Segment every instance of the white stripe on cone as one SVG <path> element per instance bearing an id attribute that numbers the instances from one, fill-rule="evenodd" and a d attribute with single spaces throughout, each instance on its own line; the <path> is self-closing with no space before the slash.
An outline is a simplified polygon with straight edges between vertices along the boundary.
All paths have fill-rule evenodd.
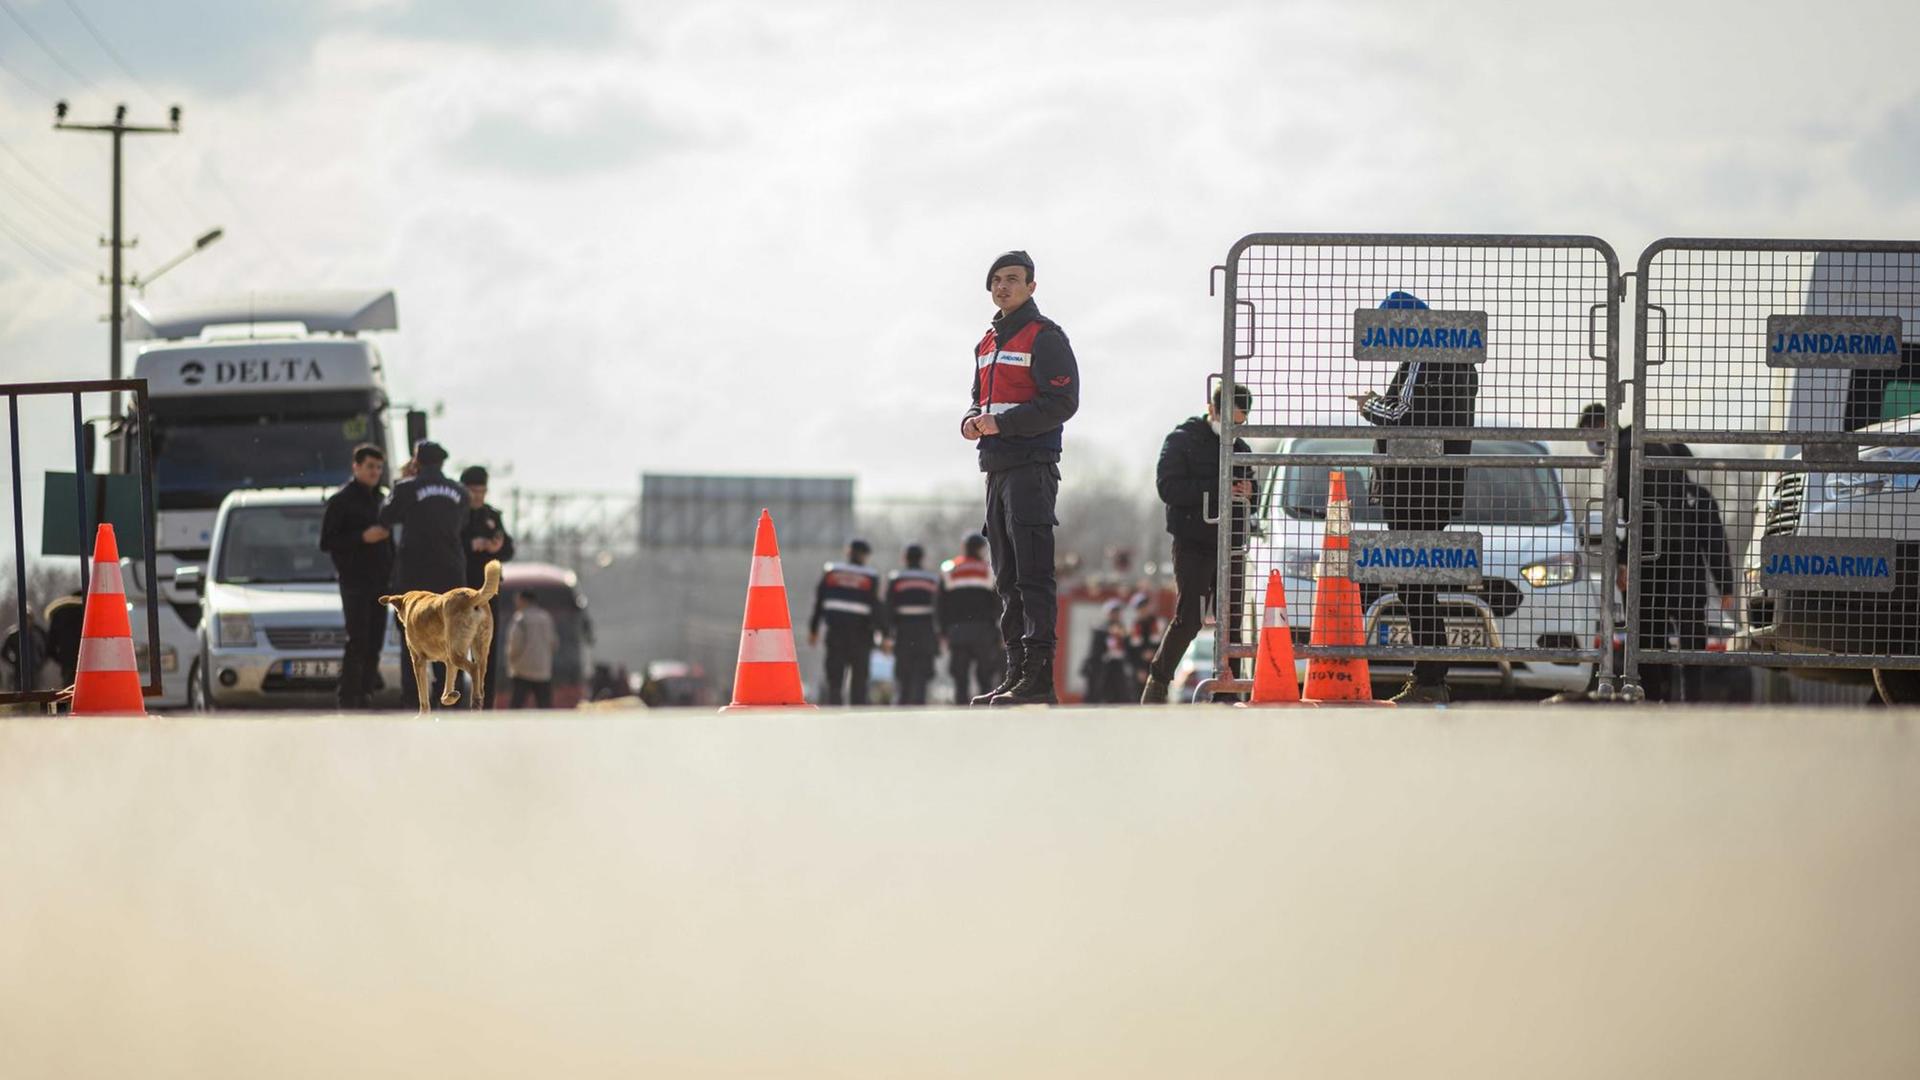
<path id="1" fill-rule="evenodd" d="M 1263 627 L 1268 629 L 1277 628 L 1289 628 L 1285 613 L 1285 609 L 1276 605 L 1267 607 L 1264 612 Z"/>
<path id="2" fill-rule="evenodd" d="M 102 595 L 124 595 L 125 591 L 121 569 L 119 563 L 100 560 L 93 563 L 93 576 L 90 582 L 90 593 Z"/>
<path id="3" fill-rule="evenodd" d="M 749 587 L 785 586 L 779 556 L 753 556 Z"/>
<path id="4" fill-rule="evenodd" d="M 794 640 L 790 629 L 743 629 L 739 652 L 739 661 L 743 663 L 768 662 L 795 662 L 797 658 Z"/>
<path id="5" fill-rule="evenodd" d="M 100 672 L 128 672 L 137 671 L 135 648 L 131 638 L 89 638 L 81 640 L 77 669 L 79 673 Z"/>

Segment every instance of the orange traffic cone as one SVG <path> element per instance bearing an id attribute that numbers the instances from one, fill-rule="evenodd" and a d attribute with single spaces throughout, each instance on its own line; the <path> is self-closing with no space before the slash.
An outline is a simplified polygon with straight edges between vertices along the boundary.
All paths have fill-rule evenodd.
<path id="1" fill-rule="evenodd" d="M 1240 705 L 1313 705 L 1302 701 L 1296 670 L 1291 628 L 1286 619 L 1286 600 L 1280 571 L 1271 570 L 1267 586 L 1264 617 L 1257 644 L 1254 678 L 1250 700 Z"/>
<path id="2" fill-rule="evenodd" d="M 732 703 L 719 711 L 762 708 L 812 708 L 805 703 L 774 526 L 768 511 L 763 509 L 758 521 Z"/>
<path id="3" fill-rule="evenodd" d="M 1351 510 L 1343 471 L 1331 471 L 1322 556 L 1316 576 L 1316 591 L 1310 641 L 1313 646 L 1364 646 L 1364 611 L 1359 587 L 1350 578 Z M 1316 703 L 1373 704 L 1369 664 L 1364 658 L 1334 659 L 1315 657 L 1309 661 L 1304 699 Z"/>
<path id="4" fill-rule="evenodd" d="M 110 524 L 102 523 L 98 529 L 89 590 L 86 602 L 71 710 L 73 715 L 146 715 L 114 531 Z"/>

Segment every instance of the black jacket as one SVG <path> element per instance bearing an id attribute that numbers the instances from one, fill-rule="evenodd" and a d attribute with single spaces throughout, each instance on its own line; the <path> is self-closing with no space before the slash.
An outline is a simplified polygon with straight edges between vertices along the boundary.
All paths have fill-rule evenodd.
<path id="1" fill-rule="evenodd" d="M 995 317 L 992 326 L 999 341 L 1006 342 L 1037 318 L 1045 322 L 1034 341 L 1030 368 L 1036 395 L 1029 401 L 998 415 L 1000 434 L 978 439 L 979 466 L 982 472 L 993 472 L 1034 463 L 1057 463 L 1062 456 L 1062 425 L 1078 411 L 1079 383 L 1076 359 L 1066 336 L 1059 326 L 1041 316 L 1035 303 L 1031 300 L 1013 312 Z M 962 421 L 981 414 L 981 371 L 975 357 L 969 401 L 973 402 Z"/>
<path id="2" fill-rule="evenodd" d="M 1684 498 L 1689 479 L 1683 470 L 1661 467 L 1646 470 L 1643 492 L 1645 499 L 1663 508 L 1676 504 Z M 1616 468 L 1617 489 L 1623 521 L 1633 519 L 1635 508 L 1630 504 L 1632 478 L 1638 464 L 1632 454 L 1632 427 L 1623 427 L 1619 429 Z M 1648 457 L 1692 457 L 1692 451 L 1684 444 L 1649 443 L 1645 448 Z"/>
<path id="3" fill-rule="evenodd" d="M 398 545 L 393 587 L 399 591 L 422 590 L 443 592 L 466 585 L 466 559 L 460 537 L 468 516 L 468 496 L 464 486 L 450 480 L 436 469 L 397 482 L 381 508 L 378 520 L 396 531 Z"/>
<path id="4" fill-rule="evenodd" d="M 1648 525 L 1657 539 L 1654 560 L 1647 565 L 1647 585 L 1643 594 L 1669 596 L 1675 615 L 1697 620 L 1710 590 L 1719 595 L 1733 595 L 1733 573 L 1731 554 L 1719 505 L 1708 489 L 1689 480 L 1682 480 L 1673 499 L 1660 504 L 1660 521 Z"/>
<path id="5" fill-rule="evenodd" d="M 1165 508 L 1167 531 L 1179 541 L 1217 550 L 1218 524 L 1205 521 L 1208 515 L 1218 518 L 1218 490 L 1220 439 L 1205 416 L 1193 416 L 1184 421 L 1164 438 L 1156 469 L 1156 488 Z M 1233 505 L 1233 535 L 1245 538 L 1248 504 L 1236 500 Z M 1234 480 L 1254 480 L 1253 469 L 1237 465 Z M 1248 444 L 1236 438 L 1234 446 L 1235 452 L 1249 452 Z"/>
<path id="6" fill-rule="evenodd" d="M 369 487 L 351 480 L 327 499 L 323 517 L 319 547 L 330 555 L 341 584 L 349 588 L 385 590 L 391 582 L 394 553 L 391 538 L 370 544 L 361 538 L 365 530 L 380 522 L 381 494 L 379 487 Z"/>
<path id="7" fill-rule="evenodd" d="M 1479 372 L 1475 364 L 1425 361 L 1400 363 L 1385 393 L 1360 405 L 1361 417 L 1378 426 L 1469 428 L 1475 424 Z M 1459 514 L 1464 502 L 1466 469 L 1430 466 L 1376 467 L 1372 477 L 1372 497 L 1385 508 L 1417 509 L 1448 521 Z M 1442 445 L 1445 454 L 1470 454 L 1470 440 L 1446 440 Z M 1376 440 L 1376 453 L 1388 453 L 1387 439 Z"/>
<path id="8" fill-rule="evenodd" d="M 470 509 L 466 523 L 461 532 L 460 541 L 466 560 L 466 586 L 478 589 L 484 585 L 486 563 L 496 559 L 504 563 L 514 559 L 514 542 L 505 529 L 499 510 L 484 502 L 481 507 Z M 505 544 L 497 553 L 477 552 L 473 550 L 472 541 L 479 538 L 489 539 L 500 538 Z"/>

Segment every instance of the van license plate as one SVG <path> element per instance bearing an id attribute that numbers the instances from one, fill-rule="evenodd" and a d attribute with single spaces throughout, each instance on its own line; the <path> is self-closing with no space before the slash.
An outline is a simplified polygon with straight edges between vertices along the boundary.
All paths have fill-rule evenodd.
<path id="1" fill-rule="evenodd" d="M 282 675 L 289 679 L 338 679 L 341 661 L 329 659 L 312 659 L 310 660 L 286 660 L 282 662 Z"/>
<path id="2" fill-rule="evenodd" d="M 1448 620 L 1446 627 L 1447 648 L 1483 648 L 1489 646 L 1485 623 L 1469 620 Z M 1409 622 L 1398 620 L 1383 620 L 1376 628 L 1376 641 L 1380 644 L 1394 646 L 1413 646 Z"/>

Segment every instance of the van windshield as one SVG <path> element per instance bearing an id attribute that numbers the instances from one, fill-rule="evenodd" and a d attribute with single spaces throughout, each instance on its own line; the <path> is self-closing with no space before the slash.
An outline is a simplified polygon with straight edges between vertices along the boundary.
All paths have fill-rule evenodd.
<path id="1" fill-rule="evenodd" d="M 1546 468 L 1506 468 L 1474 467 L 1467 470 L 1463 512 L 1452 521 L 1456 526 L 1531 526 L 1560 524 L 1565 518 L 1562 490 L 1556 471 Z M 1330 469 L 1318 466 L 1286 466 L 1280 493 L 1286 515 L 1297 519 L 1324 520 Z M 1354 523 L 1384 525 L 1381 508 L 1368 497 L 1371 467 L 1344 468 Z M 1354 440 L 1302 440 L 1292 446 L 1294 453 L 1371 453 L 1373 443 Z M 1473 453 L 1531 455 L 1545 453 L 1543 447 L 1527 443 L 1489 440 L 1473 442 Z"/>
<path id="2" fill-rule="evenodd" d="M 214 577 L 219 582 L 241 584 L 331 582 L 337 578 L 330 557 L 318 547 L 324 507 L 316 502 L 312 505 L 237 507 L 227 513 Z"/>
<path id="3" fill-rule="evenodd" d="M 261 402 L 255 410 L 215 416 L 186 410 L 181 402 L 163 400 L 155 402 L 154 441 L 157 504 L 160 509 L 213 508 L 230 492 L 241 488 L 335 486 L 345 481 L 353 447 L 377 435 L 368 408 L 314 415 L 288 415 L 285 404 Z"/>

